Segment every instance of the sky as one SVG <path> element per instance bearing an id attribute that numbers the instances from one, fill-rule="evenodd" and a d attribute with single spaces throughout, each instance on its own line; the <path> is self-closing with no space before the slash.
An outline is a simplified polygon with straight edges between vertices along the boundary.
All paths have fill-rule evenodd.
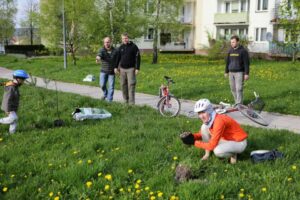
<path id="1" fill-rule="evenodd" d="M 24 11 L 25 13 L 24 9 L 26 6 L 28 0 L 16 0 L 17 4 L 17 7 L 18 11 L 16 17 L 16 27 L 20 27 L 20 21 L 25 14 Z M 36 0 L 38 1 L 40 0 Z"/>

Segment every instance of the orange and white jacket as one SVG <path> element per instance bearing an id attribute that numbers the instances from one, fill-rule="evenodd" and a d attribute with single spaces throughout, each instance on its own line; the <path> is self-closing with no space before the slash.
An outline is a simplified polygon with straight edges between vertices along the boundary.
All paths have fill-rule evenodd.
<path id="1" fill-rule="evenodd" d="M 201 130 L 197 133 L 194 134 L 195 143 L 195 147 L 200 148 L 211 151 L 212 150 L 217 146 L 220 140 L 221 139 L 229 141 L 234 141 L 239 142 L 245 140 L 248 136 L 247 134 L 235 120 L 230 117 L 226 115 L 220 114 L 216 114 L 216 116 L 212 125 L 209 129 L 211 137 L 211 139 L 207 142 L 202 142 L 201 139 L 202 138 L 201 134 Z"/>

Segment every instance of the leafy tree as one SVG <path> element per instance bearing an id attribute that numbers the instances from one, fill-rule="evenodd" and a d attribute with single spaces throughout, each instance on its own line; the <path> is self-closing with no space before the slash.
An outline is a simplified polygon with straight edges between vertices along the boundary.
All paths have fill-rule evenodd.
<path id="1" fill-rule="evenodd" d="M 14 20 L 17 9 L 16 10 L 16 5 L 14 0 L 0 0 L 0 42 L 4 42 L 7 46 L 9 42 L 9 40 L 13 34 L 15 29 L 15 25 Z"/>
<path id="2" fill-rule="evenodd" d="M 174 35 L 182 33 L 185 27 L 180 24 L 179 19 L 179 14 L 183 4 L 183 0 L 146 0 L 146 6 L 145 11 L 148 15 L 148 20 L 147 24 L 148 26 L 152 26 L 154 30 L 153 47 L 153 55 L 152 64 L 156 64 L 158 60 L 158 41 L 159 37 L 158 36 L 159 32 L 163 33 L 164 31 L 168 32 L 172 32 Z"/>
<path id="3" fill-rule="evenodd" d="M 27 0 L 25 10 L 25 15 L 26 15 L 24 20 L 21 20 L 21 27 L 28 28 L 29 30 L 30 44 L 33 45 L 34 41 L 34 35 L 36 35 L 38 34 L 34 32 L 38 29 L 39 25 L 39 5 L 37 0 Z"/>
<path id="4" fill-rule="evenodd" d="M 284 28 L 286 32 L 286 37 L 287 41 L 286 46 L 291 46 L 293 51 L 292 54 L 292 59 L 294 63 L 296 59 L 296 57 L 300 47 L 299 46 L 300 26 L 300 11 L 299 13 L 300 7 L 300 1 L 298 0 L 283 0 L 280 7 L 280 12 L 279 27 Z"/>

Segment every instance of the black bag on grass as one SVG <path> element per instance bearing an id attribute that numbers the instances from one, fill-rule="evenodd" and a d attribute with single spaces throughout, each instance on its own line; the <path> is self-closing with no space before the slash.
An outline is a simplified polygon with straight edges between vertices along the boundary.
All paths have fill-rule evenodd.
<path id="1" fill-rule="evenodd" d="M 253 163 L 257 163 L 265 161 L 274 160 L 278 158 L 282 158 L 284 157 L 283 153 L 278 151 L 279 150 L 273 149 L 275 150 L 260 150 L 252 151 L 250 155 L 251 159 Z"/>

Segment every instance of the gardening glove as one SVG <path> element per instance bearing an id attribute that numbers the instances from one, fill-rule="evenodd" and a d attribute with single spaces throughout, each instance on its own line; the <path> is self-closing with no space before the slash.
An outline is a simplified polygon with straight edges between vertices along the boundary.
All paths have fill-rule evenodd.
<path id="1" fill-rule="evenodd" d="M 194 137 L 192 133 L 188 131 L 184 131 L 186 132 L 182 132 L 180 135 L 180 137 L 183 143 L 187 145 L 194 145 L 195 142 Z"/>

